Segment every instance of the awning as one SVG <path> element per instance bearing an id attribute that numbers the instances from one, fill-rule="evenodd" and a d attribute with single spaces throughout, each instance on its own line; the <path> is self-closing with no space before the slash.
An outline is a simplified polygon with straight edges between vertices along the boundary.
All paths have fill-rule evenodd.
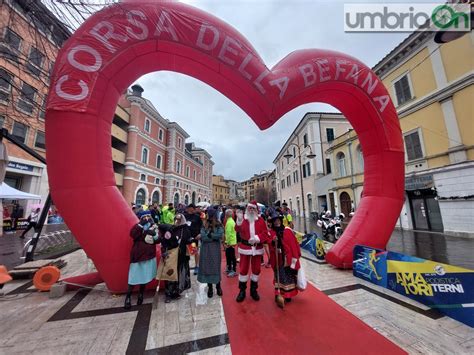
<path id="1" fill-rule="evenodd" d="M 0 199 L 17 200 L 24 199 L 37 200 L 41 200 L 41 196 L 28 193 L 21 191 L 11 187 L 7 184 L 4 182 L 0 184 Z"/>

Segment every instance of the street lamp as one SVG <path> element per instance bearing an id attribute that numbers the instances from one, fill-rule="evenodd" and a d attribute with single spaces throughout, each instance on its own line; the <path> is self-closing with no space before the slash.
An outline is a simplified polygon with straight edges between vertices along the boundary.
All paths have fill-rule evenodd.
<path id="1" fill-rule="evenodd" d="M 305 200 L 303 184 L 303 176 L 302 172 L 301 155 L 301 145 L 299 145 L 295 143 L 290 143 L 288 147 L 288 148 L 293 145 L 294 146 L 298 149 L 299 172 L 300 176 L 300 180 L 301 196 L 302 200 L 303 216 L 304 229 L 304 233 L 307 234 L 306 212 L 305 205 Z M 317 155 L 312 152 L 311 146 L 303 144 L 302 144 L 304 147 L 308 147 L 310 152 L 305 156 L 309 159 L 312 159 L 316 157 L 316 156 Z M 282 156 L 288 159 L 294 156 L 290 153 L 289 152 L 287 148 L 287 153 Z"/>

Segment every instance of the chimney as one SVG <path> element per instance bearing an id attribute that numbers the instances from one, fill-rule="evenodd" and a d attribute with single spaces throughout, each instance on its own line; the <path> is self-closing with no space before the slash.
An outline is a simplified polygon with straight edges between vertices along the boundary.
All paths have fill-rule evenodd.
<path id="1" fill-rule="evenodd" d="M 131 87 L 132 91 L 132 95 L 136 96 L 141 97 L 144 90 L 140 85 L 136 84 Z"/>

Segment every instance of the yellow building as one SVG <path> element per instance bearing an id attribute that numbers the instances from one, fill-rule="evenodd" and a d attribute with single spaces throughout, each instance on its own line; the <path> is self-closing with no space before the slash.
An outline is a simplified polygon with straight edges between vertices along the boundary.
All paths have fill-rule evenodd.
<path id="1" fill-rule="evenodd" d="M 448 234 L 463 235 L 474 233 L 474 123 L 473 107 L 474 93 L 474 36 L 472 32 L 447 44 L 438 44 L 433 41 L 434 33 L 416 33 L 412 34 L 380 61 L 373 69 L 388 89 L 398 113 L 405 143 L 405 178 L 406 201 L 398 223 L 402 228 L 422 230 L 442 231 Z M 356 208 L 361 196 L 363 185 L 363 161 L 360 146 L 355 132 L 351 131 L 336 138 L 327 152 L 331 155 L 336 172 L 334 178 L 337 184 L 333 190 L 338 212 Z"/>
<path id="2" fill-rule="evenodd" d="M 273 204 L 277 198 L 275 182 L 275 170 L 263 172 L 259 174 L 254 174 L 251 178 L 240 183 L 240 185 L 243 189 L 244 198 L 247 203 L 254 200 L 267 206 Z"/>
<path id="3" fill-rule="evenodd" d="M 213 175 L 212 177 L 213 199 L 213 203 L 217 204 L 224 205 L 230 204 L 230 201 L 229 196 L 230 190 L 229 186 L 222 175 Z"/>

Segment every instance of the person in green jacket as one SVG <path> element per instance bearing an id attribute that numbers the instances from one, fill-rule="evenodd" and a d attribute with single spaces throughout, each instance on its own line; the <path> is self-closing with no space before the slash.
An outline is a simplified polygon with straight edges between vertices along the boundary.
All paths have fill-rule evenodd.
<path id="1" fill-rule="evenodd" d="M 235 247 L 237 243 L 237 238 L 235 228 L 235 222 L 233 218 L 233 209 L 228 209 L 225 213 L 226 224 L 225 225 L 225 242 L 224 242 L 226 258 L 227 268 L 226 272 L 229 277 L 234 277 L 238 275 L 236 272 L 236 262 Z"/>
<path id="2" fill-rule="evenodd" d="M 168 206 L 165 206 L 162 211 L 162 223 L 165 224 L 174 224 L 175 212 L 174 208 L 172 203 L 169 203 Z"/>

